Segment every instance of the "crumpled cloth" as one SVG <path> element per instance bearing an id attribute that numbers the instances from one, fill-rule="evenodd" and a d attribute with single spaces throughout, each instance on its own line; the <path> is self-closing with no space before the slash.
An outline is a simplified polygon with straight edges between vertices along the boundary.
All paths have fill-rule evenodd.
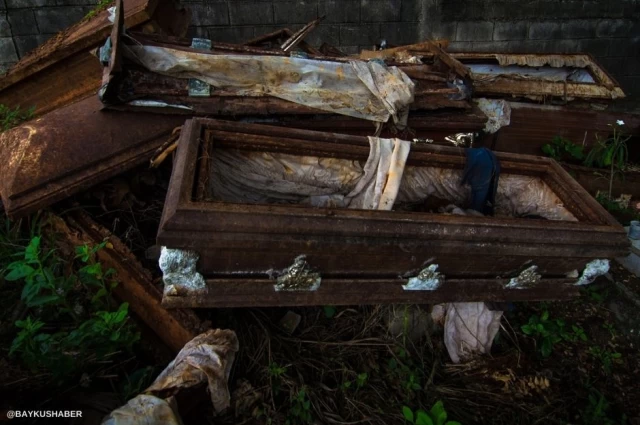
<path id="1" fill-rule="evenodd" d="M 199 335 L 186 344 L 176 357 L 143 393 L 130 400 L 127 404 L 115 410 L 103 420 L 102 425 L 181 425 L 182 421 L 178 415 L 173 396 L 181 390 L 206 382 L 215 412 L 219 412 L 230 406 L 230 393 L 228 387 L 228 380 L 239 344 L 236 334 L 230 330 L 214 329 Z"/>
<path id="2" fill-rule="evenodd" d="M 490 150 L 486 148 L 469 148 L 465 150 L 467 159 L 463 173 L 462 184 L 469 184 L 471 187 L 471 203 L 470 208 L 486 215 L 493 215 L 500 174 L 500 164 L 495 154 Z"/>
<path id="3" fill-rule="evenodd" d="M 161 398 L 150 395 L 140 394 L 127 402 L 127 404 L 113 411 L 103 420 L 102 425 L 182 425 L 183 423 L 177 411 L 177 407 L 175 401 L 172 397 L 166 400 Z"/>
<path id="4" fill-rule="evenodd" d="M 376 137 L 369 137 L 370 147 L 370 155 L 364 167 L 364 176 L 360 179 L 351 193 L 347 195 L 348 208 L 364 209 L 391 210 L 398 194 L 406 162 L 411 146 L 410 142 L 397 139 L 384 139 Z"/>
<path id="5" fill-rule="evenodd" d="M 411 143 L 398 139 L 386 139 L 375 137 L 369 137 L 370 151 L 367 161 L 364 165 L 352 160 L 260 152 L 230 151 L 222 150 L 212 157 L 212 178 L 209 186 L 210 196 L 214 199 L 242 203 L 298 203 L 321 207 L 391 210 L 399 191 Z"/>
<path id="6" fill-rule="evenodd" d="M 455 363 L 466 360 L 477 353 L 484 354 L 490 352 L 493 341 L 500 327 L 500 322 L 503 312 L 490 310 L 484 302 L 468 302 L 466 303 L 452 303 L 446 304 L 446 312 L 444 326 L 444 342 L 451 359 Z"/>

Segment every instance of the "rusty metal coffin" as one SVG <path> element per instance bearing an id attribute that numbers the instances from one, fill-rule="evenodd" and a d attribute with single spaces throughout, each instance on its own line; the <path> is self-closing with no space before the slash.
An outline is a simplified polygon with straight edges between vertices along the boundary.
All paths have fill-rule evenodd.
<path id="1" fill-rule="evenodd" d="M 102 94 L 101 99 L 109 108 L 129 110 L 147 110 L 160 113 L 180 113 L 200 115 L 238 116 L 285 114 L 305 115 L 326 114 L 330 113 L 271 96 L 252 96 L 238 95 L 238 90 L 219 88 L 211 89 L 207 95 L 189 93 L 189 79 L 162 75 L 142 68 L 135 60 L 126 58 L 123 51 L 127 44 L 153 46 L 192 53 L 216 55 L 288 56 L 292 53 L 279 49 L 270 49 L 245 45 L 222 43 L 206 40 L 207 48 L 191 46 L 200 39 L 188 39 L 153 35 L 130 32 L 125 40 L 121 35 L 123 31 L 114 30 L 111 36 L 114 52 L 111 63 L 105 70 L 105 75 L 111 75 L 105 81 L 110 80 L 106 88 L 108 95 Z M 440 46 L 447 46 L 444 41 L 422 43 L 438 51 L 441 58 L 446 58 L 450 61 L 434 60 L 434 54 L 424 59 L 424 63 L 396 63 L 392 57 L 386 63 L 397 66 L 411 78 L 415 85 L 415 98 L 410 110 L 430 110 L 446 108 L 471 108 L 466 91 L 450 84 L 455 78 L 451 65 L 463 66 L 443 51 Z M 331 57 L 310 53 L 308 59 L 335 62 L 345 62 L 355 58 Z M 140 101 L 152 101 L 167 104 L 162 108 L 149 106 Z"/>
<path id="2" fill-rule="evenodd" d="M 164 116 L 146 113 L 128 114 L 115 111 L 101 111 L 102 106 L 97 98 L 92 97 L 57 110 L 0 134 L 0 193 L 8 216 L 17 217 L 44 207 L 116 175 L 149 159 L 151 155 L 167 138 L 173 129 L 183 123 L 183 116 Z"/>
<path id="3" fill-rule="evenodd" d="M 617 82 L 588 54 L 510 54 L 488 53 L 455 53 L 451 55 L 471 70 L 475 96 L 501 96 L 533 98 L 543 100 L 547 98 L 559 98 L 565 101 L 576 99 L 585 99 L 611 100 L 625 97 L 624 93 Z"/>
<path id="4" fill-rule="evenodd" d="M 100 86 L 101 68 L 100 61 L 89 52 L 103 43 L 111 31 L 112 25 L 109 19 L 110 12 L 104 9 L 91 19 L 86 19 L 59 33 L 24 57 L 0 78 L 0 103 L 12 108 L 19 106 L 25 109 L 34 107 L 36 115 L 40 115 L 88 96 L 97 92 Z M 171 0 L 128 0 L 124 6 L 124 20 L 127 27 L 149 32 L 180 36 L 186 34 L 191 12 Z"/>
<path id="5" fill-rule="evenodd" d="M 316 208 L 294 205 L 270 204 L 241 204 L 211 200 L 204 195 L 212 159 L 220 149 L 228 149 L 365 160 L 369 153 L 369 143 L 366 137 L 203 119 L 191 119 L 183 127 L 174 169 L 157 239 L 158 243 L 169 248 L 195 251 L 199 256 L 196 270 L 206 278 L 206 290 L 194 292 L 181 288 L 164 294 L 163 305 L 175 307 L 207 307 L 378 303 L 383 302 L 420 303 L 485 300 L 527 300 L 564 298 L 577 294 L 576 277 L 568 279 L 568 273 L 581 272 L 587 263 L 595 259 L 611 258 L 627 254 L 628 242 L 623 228 L 554 161 L 546 158 L 498 153 L 503 173 L 540 178 L 557 196 L 578 221 L 557 221 L 520 218 L 474 217 L 415 212 Z M 317 291 L 276 291 L 269 277 L 273 270 L 284 270 L 302 253 L 310 266 L 323 277 Z M 456 148 L 417 144 L 412 146 L 407 165 L 457 169 L 463 168 L 465 161 L 462 151 Z M 437 264 L 445 282 L 436 290 L 411 291 L 402 289 L 409 276 L 415 276 L 426 263 Z M 528 288 L 508 289 L 509 279 L 534 264 L 544 279 Z"/>

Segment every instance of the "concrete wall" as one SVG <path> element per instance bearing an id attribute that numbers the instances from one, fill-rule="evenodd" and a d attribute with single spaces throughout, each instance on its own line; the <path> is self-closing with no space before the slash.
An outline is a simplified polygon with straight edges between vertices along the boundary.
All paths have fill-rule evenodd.
<path id="1" fill-rule="evenodd" d="M 363 48 L 368 48 L 384 39 L 393 44 L 412 43 L 428 37 L 451 39 L 451 51 L 474 51 L 564 53 L 589 52 L 622 84 L 627 92 L 640 99 L 640 0 L 306 0 L 302 1 L 280 0 L 182 0 L 194 10 L 190 35 L 230 42 L 238 42 L 287 26 L 294 30 L 318 16 L 327 15 L 323 24 L 310 35 L 307 41 L 318 44 L 321 39 L 352 54 Z M 86 0 L 0 0 L 4 15 L 0 20 L 0 63 L 11 63 L 58 30 L 83 17 L 92 8 Z"/>

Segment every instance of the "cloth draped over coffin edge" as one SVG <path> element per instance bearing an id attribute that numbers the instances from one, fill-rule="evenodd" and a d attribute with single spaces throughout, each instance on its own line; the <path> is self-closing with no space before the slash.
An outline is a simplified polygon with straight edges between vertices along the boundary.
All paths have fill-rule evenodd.
<path id="1" fill-rule="evenodd" d="M 409 107 L 414 98 L 414 84 L 404 72 L 396 67 L 388 67 L 380 61 L 363 61 L 335 62 L 293 57 L 238 55 L 215 55 L 198 52 L 190 52 L 154 46 L 125 46 L 124 53 L 126 57 L 140 64 L 152 72 L 179 78 L 194 78 L 205 82 L 216 88 L 234 92 L 239 96 L 272 96 L 299 104 L 326 111 L 377 122 L 387 122 L 390 116 L 401 127 L 405 124 Z"/>

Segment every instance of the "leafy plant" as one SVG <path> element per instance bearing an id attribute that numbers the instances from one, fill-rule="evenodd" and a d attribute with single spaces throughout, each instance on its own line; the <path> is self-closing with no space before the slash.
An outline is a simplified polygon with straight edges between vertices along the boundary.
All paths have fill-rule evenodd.
<path id="1" fill-rule="evenodd" d="M 593 301 L 600 304 L 609 296 L 609 290 L 605 289 L 603 290 L 597 287 L 592 285 L 588 285 L 583 288 L 584 293 Z"/>
<path id="2" fill-rule="evenodd" d="M 356 391 L 357 391 L 364 387 L 366 384 L 368 380 L 368 373 L 364 372 L 357 375 L 355 380 L 353 381 L 349 380 L 345 380 L 341 385 L 342 389 L 345 391 L 351 388 L 352 385 L 355 384 Z"/>
<path id="3" fill-rule="evenodd" d="M 610 323 L 611 322 L 606 322 L 601 326 L 609 332 L 613 340 L 617 335 L 616 329 L 614 324 Z"/>
<path id="4" fill-rule="evenodd" d="M 442 401 L 437 401 L 432 407 L 429 412 L 419 409 L 414 411 L 407 406 L 403 406 L 402 411 L 406 422 L 417 425 L 462 425 L 456 421 L 447 421 L 448 414 L 445 409 Z"/>
<path id="5" fill-rule="evenodd" d="M 626 424 L 626 415 L 622 415 L 622 420 L 619 422 L 610 418 L 609 415 L 610 404 L 606 399 L 603 394 L 593 388 L 588 397 L 588 403 L 582 415 L 583 423 L 586 425 L 622 425 Z"/>
<path id="6" fill-rule="evenodd" d="M 542 147 L 542 151 L 548 156 L 558 161 L 565 161 L 569 160 L 575 162 L 582 162 L 585 158 L 584 147 L 576 144 L 567 139 L 560 136 L 555 136 L 550 144 L 546 144 Z"/>
<path id="7" fill-rule="evenodd" d="M 2 127 L 2 131 L 6 131 L 16 126 L 24 121 L 30 120 L 33 116 L 35 111 L 35 107 L 31 107 L 25 111 L 21 110 L 19 106 L 14 109 L 12 109 L 3 104 L 0 104 L 0 124 Z"/>
<path id="8" fill-rule="evenodd" d="M 323 310 L 325 315 L 325 317 L 330 319 L 334 317 L 336 313 L 336 307 L 332 306 L 323 306 Z"/>
<path id="9" fill-rule="evenodd" d="M 588 154 L 584 162 L 585 165 L 590 167 L 595 166 L 603 168 L 610 167 L 608 198 L 610 201 L 612 197 L 613 182 L 615 173 L 623 170 L 628 160 L 628 151 L 626 143 L 631 137 L 623 132 L 622 128 L 624 125 L 624 121 L 618 120 L 614 125 L 609 124 L 613 129 L 613 135 L 605 139 L 601 139 L 597 134 L 597 141 L 595 145 Z"/>
<path id="10" fill-rule="evenodd" d="M 563 340 L 574 342 L 579 340 L 586 341 L 587 337 L 583 329 L 578 326 L 572 326 L 570 331 L 567 330 L 566 323 L 560 319 L 553 320 L 549 318 L 549 313 L 546 309 L 541 316 L 532 315 L 527 324 L 521 326 L 521 330 L 527 335 L 535 337 L 539 345 L 539 350 L 543 357 L 548 357 L 552 352 L 555 345 Z"/>
<path id="11" fill-rule="evenodd" d="M 102 265 L 96 260 L 96 253 L 108 245 L 108 241 L 93 247 L 85 245 L 76 248 L 77 257 L 70 263 L 60 257 L 54 248 L 46 248 L 54 244 L 41 238 L 39 227 L 35 226 L 31 229 L 32 235 L 24 247 L 12 242 L 11 256 L 18 259 L 7 264 L 0 271 L 0 277 L 21 289 L 20 297 L 27 309 L 27 318 L 16 322 L 17 333 L 11 345 L 9 354 L 33 370 L 45 369 L 60 383 L 84 372 L 92 364 L 96 364 L 114 353 L 124 350 L 130 350 L 140 336 L 129 322 L 128 304 L 115 304 L 110 295 L 117 283 L 113 278 L 114 270 L 103 271 Z M 3 243 L 13 236 L 2 233 Z"/>
<path id="12" fill-rule="evenodd" d="M 307 424 L 312 423 L 313 419 L 311 412 L 311 403 L 307 396 L 304 387 L 290 400 L 292 404 L 288 412 L 287 419 L 285 423 L 286 425 L 303 424 Z"/>
<path id="13" fill-rule="evenodd" d="M 388 364 L 388 368 L 392 377 L 400 381 L 400 384 L 404 391 L 407 399 L 411 398 L 414 392 L 422 389 L 422 380 L 424 373 L 420 366 L 414 363 L 413 359 L 409 355 L 406 349 L 400 348 L 397 355 L 398 359 L 394 358 L 389 359 Z"/>
<path id="14" fill-rule="evenodd" d="M 610 374 L 614 363 L 621 363 L 622 354 L 618 352 L 614 352 L 607 348 L 594 347 L 590 347 L 589 354 L 591 355 L 600 362 L 605 373 Z"/>

